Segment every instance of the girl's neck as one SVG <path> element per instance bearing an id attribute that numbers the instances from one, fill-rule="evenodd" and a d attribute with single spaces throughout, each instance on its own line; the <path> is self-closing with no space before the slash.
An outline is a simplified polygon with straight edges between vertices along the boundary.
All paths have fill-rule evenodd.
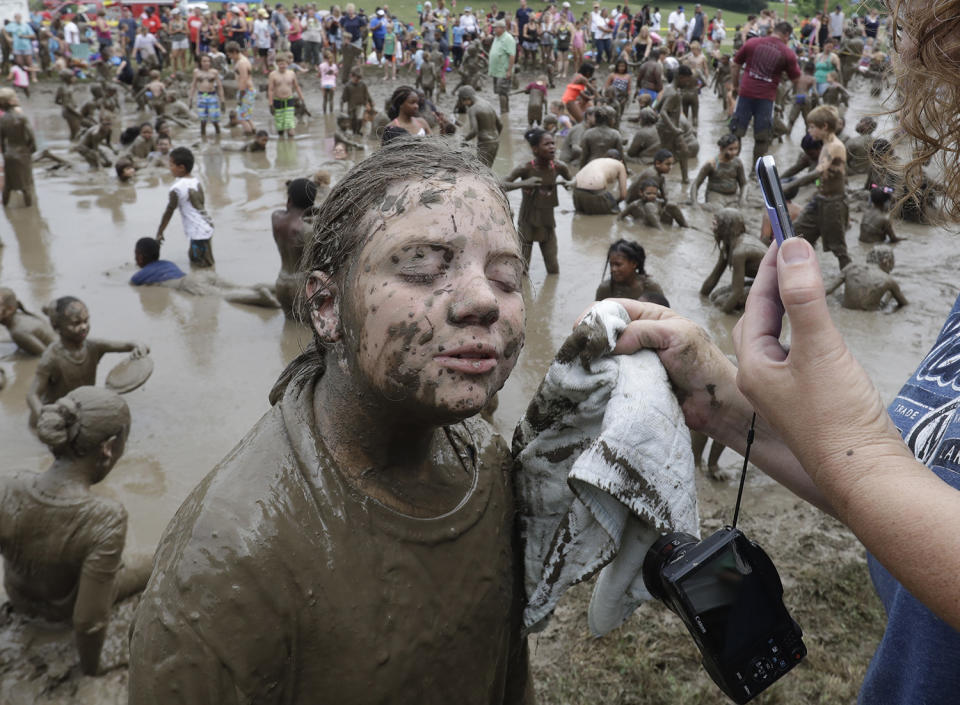
<path id="1" fill-rule="evenodd" d="M 356 489 L 384 505 L 402 513 L 418 517 L 438 516 L 455 508 L 469 490 L 473 477 L 446 438 L 442 428 L 385 399 L 383 394 L 360 386 L 353 375 L 337 361 L 335 351 L 328 353 L 328 368 L 316 385 L 313 399 L 317 434 L 323 441 L 338 470 Z"/>
<path id="2" fill-rule="evenodd" d="M 79 341 L 74 341 L 63 336 L 60 336 L 60 343 L 64 349 L 75 352 L 82 350 L 86 343 L 86 338 Z"/>
<path id="3" fill-rule="evenodd" d="M 318 429 L 327 447 L 342 470 L 348 474 L 357 474 L 388 466 L 404 465 L 413 466 L 421 464 L 427 459 L 431 442 L 438 428 L 433 425 L 410 420 L 410 416 L 384 400 L 383 395 L 358 383 L 357 376 L 346 370 L 338 360 L 335 349 L 327 352 L 327 368 L 316 385 L 314 395 L 314 408 Z"/>
<path id="4" fill-rule="evenodd" d="M 50 467 L 36 479 L 35 485 L 40 491 L 63 498 L 82 497 L 89 493 L 89 488 L 94 483 L 90 480 L 96 469 L 97 460 L 92 455 L 82 457 L 58 457 Z"/>

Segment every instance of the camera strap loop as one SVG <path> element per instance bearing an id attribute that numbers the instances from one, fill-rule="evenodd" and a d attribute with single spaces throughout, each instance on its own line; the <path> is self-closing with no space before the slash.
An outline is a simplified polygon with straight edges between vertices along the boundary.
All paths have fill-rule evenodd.
<path id="1" fill-rule="evenodd" d="M 732 524 L 732 528 L 736 528 L 740 509 L 750 451 L 754 439 L 755 433 L 756 412 L 753 412 L 751 420 L 750 427 L 748 431 L 743 463 L 738 492 Z"/>

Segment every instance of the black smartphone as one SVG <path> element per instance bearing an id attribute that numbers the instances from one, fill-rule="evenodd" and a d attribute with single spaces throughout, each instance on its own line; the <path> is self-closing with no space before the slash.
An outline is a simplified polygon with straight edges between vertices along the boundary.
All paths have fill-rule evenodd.
<path id="1" fill-rule="evenodd" d="M 757 176 L 776 241 L 781 246 L 785 239 L 796 236 L 787 208 L 782 186 L 773 156 L 767 155 L 757 160 L 756 167 Z"/>

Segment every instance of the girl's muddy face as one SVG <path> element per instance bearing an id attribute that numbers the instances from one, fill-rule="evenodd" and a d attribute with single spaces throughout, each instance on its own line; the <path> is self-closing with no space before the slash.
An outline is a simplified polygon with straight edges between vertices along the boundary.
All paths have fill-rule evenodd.
<path id="1" fill-rule="evenodd" d="M 400 183 L 389 189 L 371 224 L 375 230 L 354 264 L 356 287 L 345 293 L 341 310 L 344 335 L 354 371 L 386 399 L 410 402 L 409 413 L 444 422 L 465 418 L 480 411 L 505 382 L 517 360 L 524 338 L 525 309 L 522 293 L 523 267 L 516 231 L 503 202 L 486 183 L 474 177 L 462 175 L 452 179 Z"/>
<path id="2" fill-rule="evenodd" d="M 66 342 L 76 344 L 80 344 L 85 340 L 89 332 L 90 327 L 89 322 L 89 314 L 85 305 L 79 302 L 73 302 L 65 310 L 60 323 L 59 331 L 62 339 Z"/>

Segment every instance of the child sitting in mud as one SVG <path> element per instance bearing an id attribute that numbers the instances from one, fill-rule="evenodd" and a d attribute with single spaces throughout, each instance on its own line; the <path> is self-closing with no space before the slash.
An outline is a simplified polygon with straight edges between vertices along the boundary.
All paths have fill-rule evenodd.
<path id="1" fill-rule="evenodd" d="M 741 140 L 737 135 L 729 133 L 722 136 L 718 142 L 720 153 L 714 160 L 706 163 L 700 170 L 691 187 L 690 199 L 693 204 L 698 204 L 698 192 L 703 180 L 708 181 L 703 205 L 709 204 L 711 192 L 720 196 L 715 198 L 723 207 L 741 207 L 745 193 L 746 179 L 744 168 L 739 156 L 741 148 Z"/>
<path id="2" fill-rule="evenodd" d="M 890 275 L 895 263 L 893 249 L 886 246 L 877 246 L 867 255 L 866 264 L 850 263 L 842 269 L 839 276 L 826 286 L 826 293 L 831 294 L 842 285 L 844 286 L 842 306 L 849 309 L 871 311 L 883 309 L 890 297 L 896 301 L 898 307 L 906 306 L 908 302 L 895 279 Z"/>
<path id="3" fill-rule="evenodd" d="M 124 555 L 128 513 L 117 501 L 91 493 L 90 488 L 104 479 L 122 456 L 132 423 L 128 406 L 114 391 L 83 385 L 40 411 L 36 434 L 55 456 L 53 464 L 42 474 L 23 472 L 0 478 L 0 546 L 4 559 L 4 588 L 15 612 L 48 620 L 72 622 L 82 672 L 96 676 L 113 604 L 143 589 L 150 573 L 150 557 Z"/>
<path id="4" fill-rule="evenodd" d="M 597 301 L 609 298 L 627 298 L 638 299 L 652 293 L 662 296 L 664 290 L 645 271 L 645 251 L 638 242 L 619 239 L 609 247 L 604 268 L 604 276 L 609 265 L 610 277 L 604 278 L 596 291 L 595 297 Z"/>
<path id="5" fill-rule="evenodd" d="M 130 352 L 133 359 L 148 354 L 149 348 L 145 345 L 130 341 L 112 341 L 88 338 L 90 326 L 88 309 L 83 302 L 73 296 L 65 296 L 57 299 L 44 309 L 60 339 L 48 346 L 43 352 L 26 398 L 30 411 L 30 426 L 35 426 L 43 405 L 53 403 L 78 387 L 95 385 L 97 367 L 102 356 L 111 352 Z"/>
<path id="6" fill-rule="evenodd" d="M 892 196 L 892 190 L 888 188 L 874 187 L 869 194 L 871 205 L 863 215 L 860 226 L 859 241 L 867 243 L 882 243 L 889 239 L 890 244 L 899 242 L 904 239 L 896 236 L 887 210 L 887 206 Z"/>
<path id="7" fill-rule="evenodd" d="M 30 355 L 39 356 L 56 339 L 56 335 L 52 327 L 42 318 L 26 310 L 13 291 L 5 287 L 0 287 L 0 324 L 7 328 L 10 337 L 20 350 Z"/>
<path id="8" fill-rule="evenodd" d="M 161 539 L 151 580 L 138 608 L 131 639 L 130 703 L 227 702 L 450 703 L 464 700 L 507 704 L 532 702 L 525 638 L 519 632 L 523 600 L 508 447 L 477 415 L 506 381 L 523 346 L 523 259 L 509 207 L 496 178 L 469 150 L 453 150 L 442 141 L 400 138 L 347 173 L 323 203 L 301 264 L 308 321 L 316 341 L 287 367 L 271 395 L 275 404 L 237 447 L 189 496 Z"/>
<path id="9" fill-rule="evenodd" d="M 752 281 L 767 250 L 767 246 L 759 238 L 747 234 L 746 227 L 742 214 L 736 209 L 726 208 L 719 211 L 713 219 L 714 238 L 719 252 L 716 265 L 700 289 L 701 296 L 711 296 L 711 300 L 726 313 L 732 313 L 743 305 L 749 292 L 748 279 Z M 723 287 L 714 292 L 715 288 L 728 266 L 732 273 L 732 280 L 729 287 Z"/>

